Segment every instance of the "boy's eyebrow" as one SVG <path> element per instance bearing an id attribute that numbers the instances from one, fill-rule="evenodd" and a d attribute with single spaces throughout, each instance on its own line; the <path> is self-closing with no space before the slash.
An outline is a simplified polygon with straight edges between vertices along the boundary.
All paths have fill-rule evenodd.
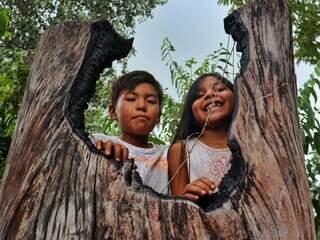
<path id="1" fill-rule="evenodd" d="M 130 90 L 126 93 L 128 94 L 132 94 L 136 96 L 139 95 L 139 94 L 133 91 L 130 91 Z M 144 96 L 149 97 L 153 97 L 158 98 L 158 96 L 154 94 L 147 94 Z"/>

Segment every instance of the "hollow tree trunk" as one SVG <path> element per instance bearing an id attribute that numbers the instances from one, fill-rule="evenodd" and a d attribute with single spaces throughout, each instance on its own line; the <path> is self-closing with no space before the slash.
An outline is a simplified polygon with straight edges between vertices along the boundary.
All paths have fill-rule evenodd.
<path id="1" fill-rule="evenodd" d="M 292 44 L 288 11 L 284 0 L 270 1 L 265 0 L 245 6 L 225 19 L 225 29 L 237 42 L 237 49 L 243 53 L 241 60 L 241 71 L 236 80 L 235 93 L 237 97 L 235 114 L 229 137 L 230 147 L 233 153 L 232 168 L 222 181 L 219 192 L 207 200 L 209 204 L 199 206 L 189 201 L 159 194 L 142 184 L 130 161 L 122 165 L 106 158 L 92 146 L 84 130 L 83 112 L 93 92 L 99 73 L 114 60 L 126 56 L 131 47 L 132 41 L 120 38 L 107 22 L 85 23 L 70 22 L 53 28 L 45 32 L 39 42 L 8 158 L 4 180 L 0 195 L 0 239 L 147 239 L 315 239 L 312 211 L 303 161 L 303 154 L 297 114 L 296 95 L 297 91 L 294 72 Z"/>

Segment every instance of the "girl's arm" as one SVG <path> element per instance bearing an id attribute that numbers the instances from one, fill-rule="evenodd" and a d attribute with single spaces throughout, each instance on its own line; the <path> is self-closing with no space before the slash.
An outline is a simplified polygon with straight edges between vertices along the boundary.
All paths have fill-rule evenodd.
<path id="1" fill-rule="evenodd" d="M 171 194 L 177 196 L 183 196 L 191 200 L 197 200 L 201 196 L 208 195 L 212 194 L 215 187 L 215 183 L 204 177 L 196 179 L 190 183 L 189 182 L 187 165 L 187 161 L 185 161 L 185 153 L 181 142 L 177 142 L 170 147 L 168 153 L 168 165 L 170 186 Z"/>
<path id="2" fill-rule="evenodd" d="M 185 186 L 189 183 L 188 175 L 187 162 L 185 160 L 183 155 L 185 155 L 182 148 L 182 142 L 177 142 L 170 146 L 169 150 L 168 151 L 168 165 L 169 177 L 171 194 L 177 196 L 183 196 L 184 194 L 184 190 Z"/>

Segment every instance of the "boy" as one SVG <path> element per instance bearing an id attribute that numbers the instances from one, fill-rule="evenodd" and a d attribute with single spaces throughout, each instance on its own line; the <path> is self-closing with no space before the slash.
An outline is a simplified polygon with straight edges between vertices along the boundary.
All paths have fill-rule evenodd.
<path id="1" fill-rule="evenodd" d="M 157 80 L 149 73 L 145 71 L 134 71 L 126 74 L 117 79 L 112 88 L 111 99 L 111 103 L 108 109 L 112 119 L 118 122 L 121 132 L 119 137 L 113 136 L 107 136 L 103 134 L 93 134 L 92 136 L 98 150 L 103 148 L 106 156 L 113 155 L 116 160 L 125 160 L 129 157 L 135 159 L 135 164 L 144 184 L 151 187 L 158 192 L 167 193 L 167 187 L 168 180 L 166 155 L 167 153 L 167 146 L 155 145 L 148 142 L 149 134 L 160 120 L 161 106 L 163 95 L 161 87 Z"/>

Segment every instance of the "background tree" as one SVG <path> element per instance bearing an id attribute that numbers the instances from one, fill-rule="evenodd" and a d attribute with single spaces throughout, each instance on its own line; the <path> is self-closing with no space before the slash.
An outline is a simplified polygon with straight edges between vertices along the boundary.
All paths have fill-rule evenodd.
<path id="1" fill-rule="evenodd" d="M 295 51 L 295 58 L 299 61 L 303 61 L 312 64 L 316 64 L 320 59 L 320 0 L 288 0 L 289 6 L 291 13 L 292 22 L 293 28 L 293 36 Z M 230 6 L 232 10 L 241 6 L 250 1 L 251 0 L 218 0 L 218 4 L 226 5 Z"/>
<path id="2" fill-rule="evenodd" d="M 3 0 L 0 4 L 0 8 L 5 8 L 9 10 L 10 23 L 9 30 L 12 34 L 12 37 L 3 41 L 4 46 L 11 48 L 16 47 L 24 50 L 35 49 L 39 34 L 50 26 L 69 20 L 87 20 L 106 19 L 110 21 L 118 32 L 123 35 L 132 34 L 137 21 L 143 21 L 152 15 L 151 10 L 159 5 L 165 4 L 168 0 L 133 0 L 129 1 L 121 0 L 109 0 L 111 1 L 97 0 L 88 1 L 82 0 L 44 1 L 38 1 L 32 0 L 27 2 L 18 0 Z"/>
<path id="3" fill-rule="evenodd" d="M 320 156 L 320 126 L 319 121 L 320 117 L 320 102 L 319 98 L 320 88 L 320 0 L 306 0 L 302 1 L 298 0 L 288 0 L 293 28 L 293 41 L 296 60 L 305 62 L 314 66 L 314 72 L 299 91 L 298 105 L 299 107 L 299 114 L 302 132 L 304 137 L 304 150 L 309 181 L 311 187 L 312 201 L 316 213 L 315 220 L 317 234 L 317 238 L 320 239 Z M 218 3 L 221 4 L 231 6 L 232 9 L 239 7 L 250 1 L 248 0 L 219 0 Z"/>

